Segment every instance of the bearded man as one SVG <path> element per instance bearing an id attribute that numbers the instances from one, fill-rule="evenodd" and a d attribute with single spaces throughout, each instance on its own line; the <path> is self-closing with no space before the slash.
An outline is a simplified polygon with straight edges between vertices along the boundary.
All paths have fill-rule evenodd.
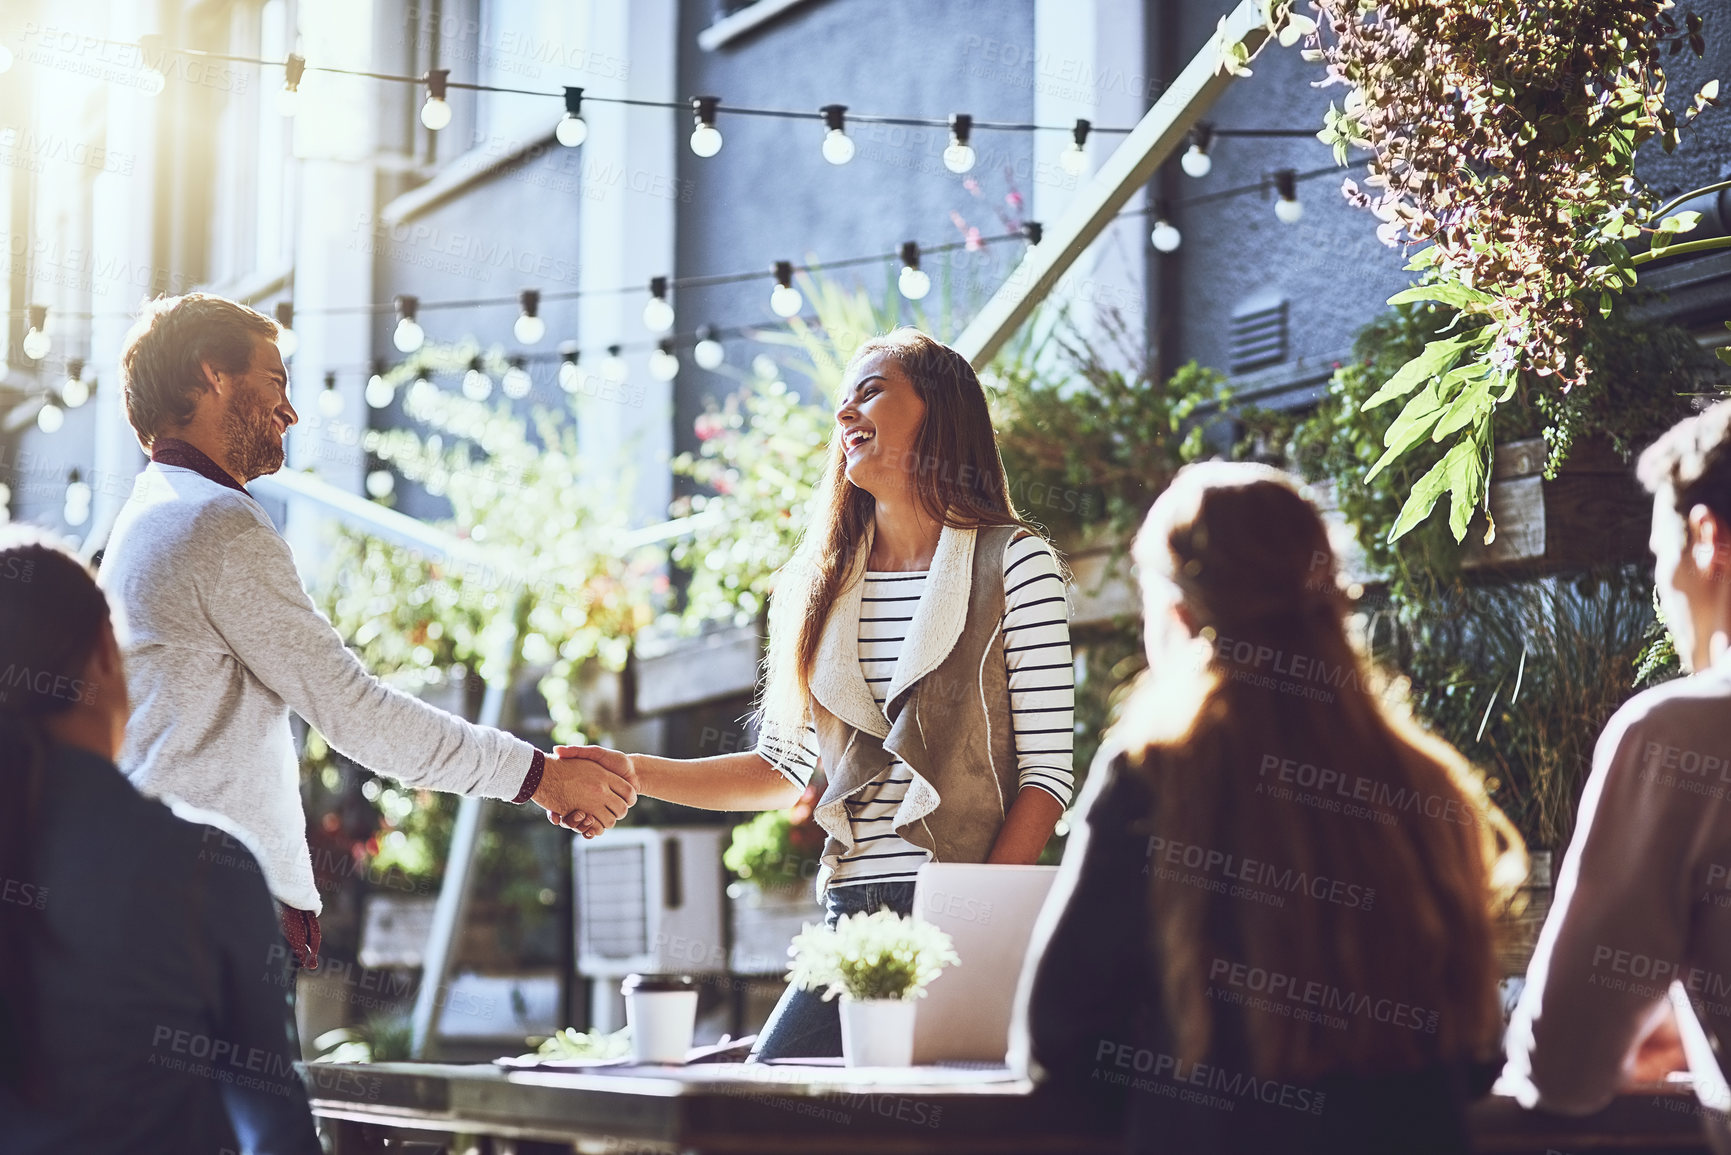
<path id="1" fill-rule="evenodd" d="M 333 748 L 361 765 L 417 787 L 537 804 L 572 825 L 575 811 L 588 833 L 615 822 L 635 800 L 635 783 L 590 761 L 550 757 L 510 734 L 469 723 L 388 687 L 369 673 L 307 596 L 288 546 L 245 484 L 283 467 L 286 430 L 297 422 L 273 319 L 227 299 L 198 293 L 150 302 L 128 338 L 120 360 L 128 418 L 150 459 L 117 521 L 98 576 L 123 621 L 123 652 L 134 707 L 119 765 L 142 793 L 169 796 L 228 819 L 259 859 L 295 965 L 316 969 L 321 901 L 316 889 L 289 715 L 291 709 L 320 731 Z"/>

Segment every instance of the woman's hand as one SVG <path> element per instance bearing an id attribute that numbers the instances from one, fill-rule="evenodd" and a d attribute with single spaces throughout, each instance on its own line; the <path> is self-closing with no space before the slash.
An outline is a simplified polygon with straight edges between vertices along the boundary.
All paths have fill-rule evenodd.
<path id="1" fill-rule="evenodd" d="M 600 796 L 600 806 L 583 804 L 576 796 L 562 796 L 556 800 L 542 798 L 539 793 L 535 800 L 548 808 L 549 821 L 580 833 L 586 838 L 592 838 L 613 825 L 625 811 L 617 805 L 623 800 L 626 808 L 635 803 L 639 780 L 630 755 L 598 746 L 555 746 L 554 757 L 561 761 L 581 761 L 593 764 L 610 791 Z"/>

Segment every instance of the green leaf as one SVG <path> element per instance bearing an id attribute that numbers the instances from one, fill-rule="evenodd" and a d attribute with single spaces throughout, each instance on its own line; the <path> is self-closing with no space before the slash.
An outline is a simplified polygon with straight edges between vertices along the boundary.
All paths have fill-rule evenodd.
<path id="1" fill-rule="evenodd" d="M 1467 385 L 1444 413 L 1431 435 L 1432 441 L 1440 442 L 1449 435 L 1488 416 L 1495 404 L 1491 397 L 1491 390 L 1497 375 L 1491 372 L 1488 365 L 1476 362 L 1449 376 L 1466 372 Z"/>
<path id="2" fill-rule="evenodd" d="M 1719 347 L 1715 349 L 1715 354 L 1718 359 L 1731 366 L 1731 345 L 1724 347 Z"/>
<path id="3" fill-rule="evenodd" d="M 1465 309 L 1477 304 L 1489 302 L 1493 299 L 1490 294 L 1470 288 L 1457 282 L 1437 282 L 1410 287 L 1390 297 L 1387 303 L 1393 305 L 1430 301 L 1434 301 Z"/>
<path id="4" fill-rule="evenodd" d="M 1608 318 L 1612 315 L 1613 309 L 1613 296 L 1608 292 L 1601 292 L 1599 304 L 1599 310 L 1602 317 Z"/>
<path id="5" fill-rule="evenodd" d="M 1429 342 L 1422 352 L 1402 366 L 1393 377 L 1364 402 L 1362 409 L 1368 410 L 1389 401 L 1406 395 L 1423 383 L 1449 370 L 1458 359 L 1467 342 L 1459 337 Z"/>
<path id="6" fill-rule="evenodd" d="M 1389 534 L 1388 542 L 1392 543 L 1427 519 L 1444 492 L 1451 495 L 1450 527 L 1457 541 L 1461 540 L 1476 504 L 1476 486 L 1483 473 L 1477 443 L 1469 437 L 1461 440 L 1415 484 Z"/>
<path id="7" fill-rule="evenodd" d="M 1424 439 L 1444 410 L 1434 385 L 1427 383 L 1422 391 L 1411 398 L 1402 412 L 1390 425 L 1384 436 L 1385 451 L 1364 477 L 1365 483 L 1373 480 L 1388 464 Z"/>
<path id="8" fill-rule="evenodd" d="M 1681 233 L 1688 232 L 1694 229 L 1701 219 L 1702 215 L 1699 211 L 1684 211 L 1665 218 L 1658 227 L 1661 231 L 1669 233 Z"/>
<path id="9" fill-rule="evenodd" d="M 1409 260 L 1405 267 L 1406 271 L 1419 271 L 1434 267 L 1438 258 L 1441 254 L 1437 246 L 1431 245 L 1416 252 Z"/>

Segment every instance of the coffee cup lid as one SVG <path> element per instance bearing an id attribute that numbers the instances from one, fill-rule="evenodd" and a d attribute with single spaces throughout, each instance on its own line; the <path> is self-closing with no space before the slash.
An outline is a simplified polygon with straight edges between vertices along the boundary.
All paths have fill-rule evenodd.
<path id="1" fill-rule="evenodd" d="M 634 973 L 626 977 L 621 985 L 621 994 L 685 991 L 694 989 L 691 976 L 680 974 L 640 974 Z"/>

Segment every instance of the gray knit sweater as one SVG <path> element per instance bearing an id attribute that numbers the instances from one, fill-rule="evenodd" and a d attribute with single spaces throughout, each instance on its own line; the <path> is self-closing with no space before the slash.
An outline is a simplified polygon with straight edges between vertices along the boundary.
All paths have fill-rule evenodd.
<path id="1" fill-rule="evenodd" d="M 369 673 L 307 596 L 288 546 L 255 499 L 186 468 L 153 462 L 141 473 L 113 531 L 98 577 L 117 615 L 132 708 L 120 767 L 144 794 L 177 798 L 225 817 L 245 836 L 263 866 L 266 883 L 279 902 L 316 913 L 321 910 L 308 844 L 289 714 L 291 709 L 320 731 L 335 749 L 363 766 L 414 786 L 510 800 L 519 794 L 535 758 L 531 745 L 497 730 L 476 726 L 388 687 Z"/>

